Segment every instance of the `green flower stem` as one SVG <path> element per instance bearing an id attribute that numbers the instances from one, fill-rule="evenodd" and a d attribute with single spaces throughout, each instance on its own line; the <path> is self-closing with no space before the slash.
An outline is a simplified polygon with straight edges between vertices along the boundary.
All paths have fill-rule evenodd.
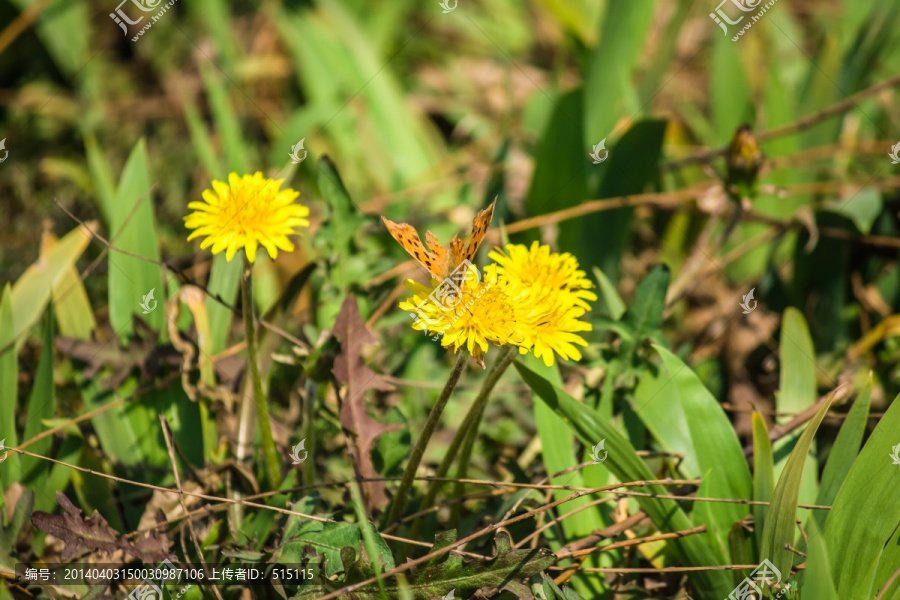
<path id="1" fill-rule="evenodd" d="M 260 432 L 267 474 L 273 488 L 278 489 L 282 482 L 279 458 L 272 433 L 267 400 L 264 394 L 261 376 L 259 370 L 252 287 L 252 265 L 244 255 L 244 271 L 241 279 L 242 307 L 246 336 L 249 369 L 252 380 L 254 396 L 257 413 L 257 419 Z"/>
<path id="2" fill-rule="evenodd" d="M 516 347 L 503 347 L 500 354 L 488 373 L 480 391 L 454 436 L 448 449 L 435 474 L 435 478 L 442 478 L 446 476 L 464 440 L 468 441 L 467 432 L 472 431 L 471 437 L 473 441 L 477 430 L 477 425 L 481 419 L 492 391 L 499 379 L 514 360 L 516 355 Z M 422 502 L 422 510 L 433 504 L 438 492 L 442 486 L 442 482 L 434 481 L 430 486 Z M 421 519 L 416 523 L 410 535 L 411 539 L 417 539 L 425 520 Z M 464 461 L 468 460 L 467 456 L 471 451 L 471 443 L 467 443 L 469 453 L 464 452 Z M 460 469 L 464 471 L 461 460 Z"/>
<path id="3" fill-rule="evenodd" d="M 313 426 L 313 417 L 316 403 L 319 391 L 319 384 L 313 380 L 308 378 L 306 382 L 304 398 L 302 402 L 303 406 L 303 415 L 304 437 L 307 441 L 308 460 L 303 471 L 303 480 L 305 485 L 312 487 L 315 482 L 314 459 L 314 455 L 316 447 L 315 441 L 315 430 Z"/>
<path id="4" fill-rule="evenodd" d="M 444 387 L 436 403 L 432 409 L 421 433 L 411 454 L 402 478 L 401 483 L 392 503 L 385 525 L 389 525 L 395 522 L 402 513 L 420 463 L 431 437 L 435 430 L 441 415 L 461 375 L 469 356 L 466 352 L 460 351 L 456 362 Z"/>

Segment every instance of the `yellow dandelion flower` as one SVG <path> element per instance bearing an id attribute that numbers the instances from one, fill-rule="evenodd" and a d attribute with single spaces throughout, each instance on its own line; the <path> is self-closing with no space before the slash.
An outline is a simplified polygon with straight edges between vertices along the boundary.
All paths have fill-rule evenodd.
<path id="1" fill-rule="evenodd" d="M 521 244 L 507 244 L 506 251 L 495 249 L 489 255 L 497 263 L 486 268 L 487 276 L 498 280 L 499 284 L 517 310 L 517 331 L 522 337 L 520 353 L 526 353 L 530 350 L 548 366 L 553 366 L 556 354 L 566 360 L 580 360 L 582 356 L 576 345 L 587 346 L 587 342 L 577 333 L 592 330 L 592 324 L 579 320 L 590 308 L 589 300 L 596 300 L 596 295 L 588 289 L 593 286 L 580 269 L 576 257 L 568 253 L 552 253 L 548 246 L 534 242 L 530 249 Z"/>
<path id="2" fill-rule="evenodd" d="M 203 202 L 193 201 L 187 206 L 195 211 L 184 218 L 186 228 L 195 230 L 188 236 L 188 241 L 198 237 L 204 237 L 201 246 L 202 250 L 211 246 L 213 255 L 225 250 L 229 263 L 239 248 L 244 248 L 249 262 L 254 263 L 258 246 L 262 245 L 272 259 L 277 258 L 278 249 L 290 252 L 295 248 L 288 236 L 296 234 L 295 227 L 309 227 L 309 208 L 293 202 L 300 193 L 290 188 L 280 189 L 283 179 L 274 180 L 263 177 L 261 171 L 251 175 L 238 176 L 235 172 L 230 174 L 227 183 L 214 180 L 211 188 L 202 193 Z"/>
<path id="3" fill-rule="evenodd" d="M 567 297 L 565 291 L 536 286 L 527 291 L 520 300 L 520 330 L 524 338 L 523 348 L 519 351 L 532 349 L 536 357 L 541 358 L 548 367 L 554 365 L 555 353 L 565 360 L 581 360 L 582 354 L 575 345 L 588 346 L 587 342 L 577 332 L 592 331 L 592 325 L 578 319 L 587 312 L 579 306 L 571 306 L 571 297 Z"/>
<path id="4" fill-rule="evenodd" d="M 430 288 L 408 279 L 404 284 L 415 294 L 399 305 L 401 309 L 408 311 L 414 320 L 413 329 L 440 336 L 442 347 L 452 347 L 456 351 L 463 347 L 480 363 L 490 344 L 498 346 L 517 345 L 524 339 L 518 331 L 515 315 L 515 307 L 510 304 L 508 296 L 497 286 L 496 281 L 479 281 L 472 276 L 464 282 L 459 294 L 444 295 L 446 283 L 434 281 Z"/>
<path id="5" fill-rule="evenodd" d="M 586 311 L 591 310 L 588 301 L 597 301 L 597 296 L 589 289 L 594 286 L 586 277 L 585 272 L 580 270 L 577 259 L 569 253 L 551 253 L 549 246 L 540 244 L 536 240 L 529 249 L 523 244 L 506 244 L 506 251 L 497 247 L 488 254 L 497 264 L 487 267 L 488 270 L 496 270 L 500 277 L 529 286 L 537 285 L 563 291 L 562 299 L 570 302 L 572 306 L 579 306 Z"/>

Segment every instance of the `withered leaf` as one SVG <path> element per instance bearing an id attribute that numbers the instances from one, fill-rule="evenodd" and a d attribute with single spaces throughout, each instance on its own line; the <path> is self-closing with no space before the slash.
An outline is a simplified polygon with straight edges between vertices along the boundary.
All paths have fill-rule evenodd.
<path id="1" fill-rule="evenodd" d="M 376 438 L 384 433 L 402 428 L 402 424 L 385 425 L 370 416 L 365 407 L 365 392 L 369 389 L 386 391 L 394 387 L 366 366 L 361 355 L 361 345 L 376 343 L 376 338 L 368 331 L 360 314 L 356 298 L 349 295 L 343 302 L 335 323 L 334 334 L 341 343 L 341 353 L 335 358 L 333 372 L 338 381 L 346 387 L 340 413 L 341 426 L 355 438 L 359 465 L 355 466 L 359 475 L 364 478 L 379 478 L 371 459 L 371 449 Z M 363 488 L 367 504 L 373 508 L 383 507 L 389 500 L 383 482 L 365 482 Z"/>
<path id="2" fill-rule="evenodd" d="M 137 544 L 133 544 L 124 537 L 120 539 L 118 534 L 96 510 L 89 518 L 83 518 L 81 509 L 77 508 L 63 493 L 57 492 L 57 500 L 65 511 L 64 515 L 55 515 L 41 511 L 34 512 L 31 517 L 32 522 L 35 527 L 62 540 L 66 544 L 61 555 L 64 562 L 77 554 L 82 547 L 88 550 L 110 554 L 119 549 L 134 557 L 146 562 L 158 561 L 167 557 L 170 543 L 166 536 L 155 532 L 138 540 Z"/>
<path id="3" fill-rule="evenodd" d="M 170 344 L 158 346 L 156 341 L 157 335 L 140 319 L 135 316 L 135 335 L 128 347 L 122 348 L 116 343 L 104 342 L 96 339 L 86 340 L 61 336 L 57 337 L 55 345 L 60 352 L 76 360 L 87 363 L 83 370 L 86 379 L 95 378 L 105 366 L 113 372 L 112 376 L 100 382 L 101 387 L 105 389 L 116 389 L 126 380 L 135 368 L 140 369 L 140 381 L 145 382 L 152 381 L 161 365 L 180 367 L 182 357 Z"/>

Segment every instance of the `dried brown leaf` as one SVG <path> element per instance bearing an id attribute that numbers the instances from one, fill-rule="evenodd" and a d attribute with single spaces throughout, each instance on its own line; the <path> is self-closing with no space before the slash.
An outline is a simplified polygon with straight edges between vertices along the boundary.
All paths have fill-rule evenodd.
<path id="1" fill-rule="evenodd" d="M 62 554 L 62 560 L 68 560 L 77 554 L 82 547 L 88 550 L 110 554 L 120 549 L 132 556 L 147 562 L 152 562 L 164 559 L 169 555 L 168 550 L 170 543 L 165 535 L 154 532 L 138 540 L 137 544 L 133 544 L 123 537 L 120 539 L 118 534 L 96 510 L 90 517 L 84 518 L 81 511 L 62 492 L 57 492 L 57 499 L 66 513 L 62 515 L 55 515 L 41 511 L 34 512 L 31 517 L 32 522 L 35 527 L 62 540 L 65 544 Z"/>
<path id="2" fill-rule="evenodd" d="M 355 296 L 348 296 L 343 302 L 335 323 L 334 334 L 341 343 L 341 353 L 335 358 L 333 372 L 338 381 L 347 388 L 341 405 L 340 418 L 342 427 L 355 438 L 358 456 L 357 473 L 364 478 L 379 478 L 371 459 L 371 449 L 376 438 L 384 433 L 402 428 L 401 424 L 386 425 L 369 416 L 365 406 L 365 393 L 369 388 L 384 391 L 394 389 L 389 383 L 366 366 L 361 355 L 361 345 L 377 343 L 376 339 L 366 327 L 361 317 Z M 389 500 L 383 482 L 365 482 L 363 487 L 366 501 L 370 508 L 382 508 Z"/>

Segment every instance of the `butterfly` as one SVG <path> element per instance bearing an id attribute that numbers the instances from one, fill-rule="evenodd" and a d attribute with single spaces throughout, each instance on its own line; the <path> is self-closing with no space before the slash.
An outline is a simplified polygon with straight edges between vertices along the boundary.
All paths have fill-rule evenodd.
<path id="1" fill-rule="evenodd" d="M 444 280 L 463 262 L 473 260 L 491 222 L 496 202 L 496 199 L 489 207 L 479 212 L 474 218 L 470 237 L 463 241 L 457 234 L 451 239 L 449 251 L 438 242 L 437 236 L 428 230 L 425 239 L 428 250 L 423 245 L 418 234 L 412 226 L 406 223 L 395 223 L 384 217 L 382 218 L 388 230 L 397 242 L 420 264 L 439 280 Z"/>

